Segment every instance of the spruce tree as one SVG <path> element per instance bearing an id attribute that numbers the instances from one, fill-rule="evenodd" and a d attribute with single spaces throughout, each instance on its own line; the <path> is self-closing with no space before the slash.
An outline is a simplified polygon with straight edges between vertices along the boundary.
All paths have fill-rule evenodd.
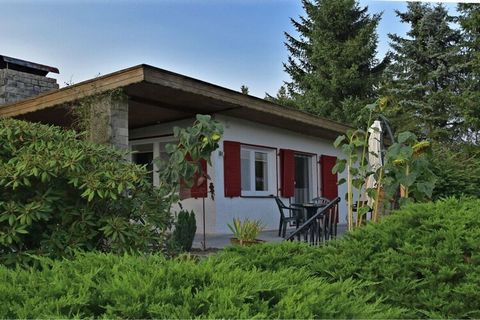
<path id="1" fill-rule="evenodd" d="M 445 7 L 440 4 L 434 5 L 415 2 L 409 2 L 406 12 L 395 11 L 402 22 L 410 24 L 410 29 L 405 38 L 393 33 L 389 35 L 393 52 L 393 60 L 387 72 L 391 79 L 387 89 L 388 94 L 392 96 L 397 103 L 395 109 L 391 110 L 390 117 L 397 129 L 414 131 L 419 137 L 445 141 L 455 139 L 461 136 L 462 116 L 460 109 L 461 101 L 461 88 L 464 71 L 460 49 L 461 33 L 451 25 L 456 19 L 449 15 Z"/>
<path id="2" fill-rule="evenodd" d="M 275 96 L 273 96 L 267 93 L 266 94 L 264 99 L 275 103 L 281 105 L 289 107 L 295 107 L 295 103 L 288 93 L 286 87 L 282 85 Z"/>
<path id="3" fill-rule="evenodd" d="M 464 36 L 464 40 L 462 44 L 465 70 L 465 79 L 462 91 L 462 112 L 463 122 L 462 139 L 479 144 L 480 140 L 480 4 L 469 4 L 463 3 L 458 5 L 458 10 L 460 13 L 459 22 Z"/>
<path id="4" fill-rule="evenodd" d="M 380 80 L 381 75 L 387 64 L 386 59 L 379 63 L 376 58 L 377 38 L 376 29 L 381 17 L 379 14 L 371 15 L 367 12 L 368 8 L 359 6 L 356 0 L 316 0 L 312 2 L 307 0 L 302 0 L 306 16 L 301 16 L 299 20 L 291 19 L 292 24 L 298 33 L 299 38 L 285 32 L 286 40 L 285 44 L 289 52 L 289 59 L 284 65 L 285 71 L 291 76 L 291 81 L 286 83 L 288 91 L 288 98 L 293 99 L 295 106 L 311 113 L 347 123 L 354 123 L 365 104 L 375 98 L 375 90 Z"/>

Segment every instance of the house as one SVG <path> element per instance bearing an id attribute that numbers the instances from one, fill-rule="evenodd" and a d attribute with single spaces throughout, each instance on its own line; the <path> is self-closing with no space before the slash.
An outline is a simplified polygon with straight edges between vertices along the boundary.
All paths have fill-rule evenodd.
<path id="1" fill-rule="evenodd" d="M 95 113 L 91 120 L 95 126 L 95 132 L 90 132 L 92 140 L 132 150 L 131 160 L 149 166 L 152 171 L 151 179 L 155 186 L 160 180 L 151 159 L 164 156 L 164 148 L 167 143 L 174 142 L 173 127 L 191 125 L 196 114 L 209 114 L 224 125 L 224 132 L 219 149 L 212 154 L 212 165 L 206 169 L 212 180 L 189 191 L 191 197 L 182 201 L 183 208 L 195 210 L 197 219 L 198 231 L 202 233 L 202 216 L 205 209 L 205 227 L 207 233 L 228 233 L 227 224 L 235 217 L 261 220 L 268 229 L 278 229 L 279 213 L 272 195 L 280 195 L 284 202 L 306 202 L 317 196 L 332 198 L 346 193 L 346 186 L 337 186 L 337 176 L 332 174 L 331 170 L 341 152 L 333 147 L 333 141 L 338 135 L 346 132 L 348 126 L 285 107 L 206 82 L 147 65 L 139 65 L 59 89 L 54 80 L 46 77 L 49 72 L 58 72 L 58 69 L 0 55 L 0 105 L 0 117 L 11 117 L 67 127 L 71 127 L 76 119 L 72 109 L 84 105 L 86 100 L 91 104 Z M 340 223 L 346 222 L 346 206 L 343 200 L 340 205 Z M 111 92 L 123 92 L 120 96 Z"/>

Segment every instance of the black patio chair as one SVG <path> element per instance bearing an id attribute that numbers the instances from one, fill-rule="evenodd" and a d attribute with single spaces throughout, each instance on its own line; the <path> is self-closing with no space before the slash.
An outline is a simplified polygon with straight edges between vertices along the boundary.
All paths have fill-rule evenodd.
<path id="1" fill-rule="evenodd" d="M 302 209 L 298 208 L 289 207 L 284 204 L 278 196 L 274 196 L 276 202 L 279 209 L 280 215 L 279 236 L 285 238 L 287 225 L 289 223 L 295 222 L 297 228 L 303 220 L 302 218 L 303 214 Z M 284 214 L 288 211 L 288 215 Z"/>
<path id="2" fill-rule="evenodd" d="M 320 204 L 327 205 L 330 201 L 329 199 L 322 197 L 317 197 L 313 199 L 312 198 L 312 202 L 316 204 Z"/>

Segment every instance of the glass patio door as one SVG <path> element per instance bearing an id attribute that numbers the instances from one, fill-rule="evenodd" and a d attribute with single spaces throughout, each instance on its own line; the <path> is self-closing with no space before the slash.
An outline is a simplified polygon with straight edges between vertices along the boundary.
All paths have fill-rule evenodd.
<path id="1" fill-rule="evenodd" d="M 311 156 L 304 155 L 300 154 L 295 154 L 295 179 L 294 202 L 297 203 L 305 203 L 311 201 L 312 190 L 311 167 L 311 163 L 312 159 Z"/>

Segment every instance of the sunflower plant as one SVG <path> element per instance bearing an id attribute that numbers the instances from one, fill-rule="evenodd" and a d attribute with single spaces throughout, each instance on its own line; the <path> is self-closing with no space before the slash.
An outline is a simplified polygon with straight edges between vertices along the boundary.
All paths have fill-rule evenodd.
<path id="1" fill-rule="evenodd" d="M 380 98 L 374 103 L 366 106 L 365 110 L 368 114 L 368 119 L 365 130 L 361 128 L 347 131 L 345 135 L 339 136 L 334 143 L 335 147 L 340 149 L 345 157 L 337 159 L 337 163 L 333 169 L 333 173 L 339 173 L 346 172 L 346 178 L 339 180 L 338 184 L 347 183 L 347 192 L 346 196 L 348 213 L 347 217 L 348 231 L 363 224 L 366 213 L 372 212 L 372 220 L 377 222 L 381 211 L 384 212 L 392 202 L 395 206 L 414 201 L 422 201 L 430 199 L 435 185 L 436 178 L 431 169 L 430 156 L 431 150 L 429 141 L 421 141 L 412 133 L 407 131 L 399 133 L 387 150 L 382 150 L 384 165 L 375 169 L 368 163 L 368 144 L 369 134 L 368 130 L 374 118 L 382 113 L 387 106 L 388 102 L 385 98 Z M 372 188 L 367 188 L 366 180 L 371 176 L 376 180 L 376 186 Z M 375 200 L 366 202 L 367 197 Z M 356 210 L 356 217 L 353 216 Z"/>
<path id="2" fill-rule="evenodd" d="M 417 201 L 423 201 L 431 199 L 435 184 L 437 178 L 431 169 L 431 146 L 429 141 L 419 141 L 416 135 L 407 131 L 399 133 L 396 140 L 387 150 L 385 156 L 385 169 L 384 186 L 387 199 L 391 199 L 398 196 L 400 206 L 408 202 Z"/>

